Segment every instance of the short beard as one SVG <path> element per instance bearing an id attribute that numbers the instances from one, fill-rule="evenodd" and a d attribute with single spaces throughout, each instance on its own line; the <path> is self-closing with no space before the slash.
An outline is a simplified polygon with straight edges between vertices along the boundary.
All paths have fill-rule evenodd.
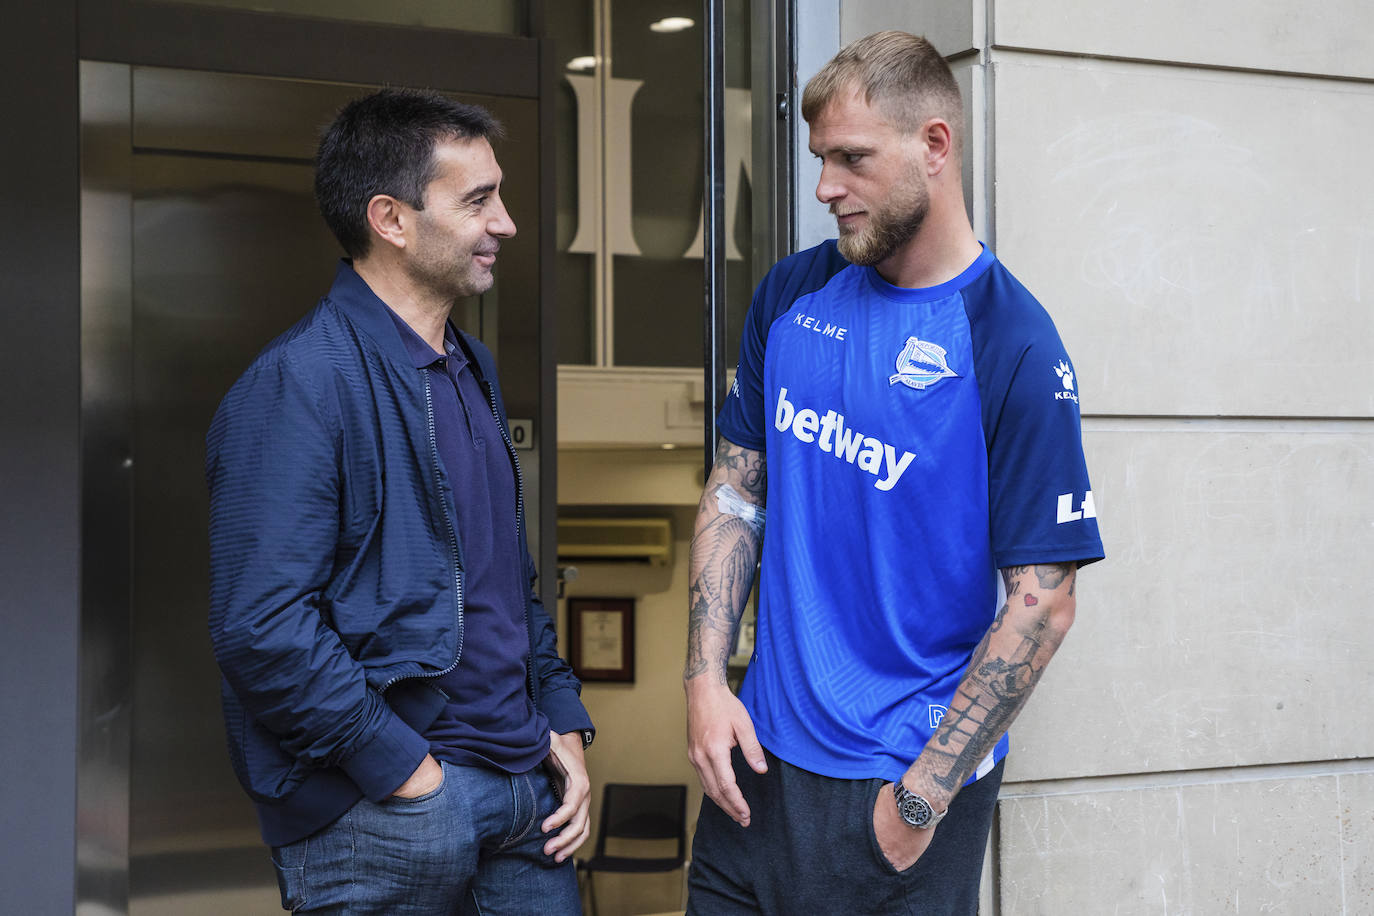
<path id="1" fill-rule="evenodd" d="M 869 224 L 864 229 L 847 233 L 841 232 L 837 245 L 842 256 L 853 265 L 873 266 L 885 260 L 914 237 L 921 227 L 930 209 L 929 194 L 924 186 L 918 184 L 900 195 L 882 208 L 869 211 Z"/>
<path id="2" fill-rule="evenodd" d="M 429 222 L 427 214 L 420 210 L 419 222 L 425 229 L 422 239 L 416 243 L 406 268 L 408 276 L 416 288 L 443 300 L 453 302 L 485 292 L 494 284 L 492 273 L 479 271 L 471 259 L 472 252 L 457 252 L 444 246 L 445 240 L 439 229 Z"/>

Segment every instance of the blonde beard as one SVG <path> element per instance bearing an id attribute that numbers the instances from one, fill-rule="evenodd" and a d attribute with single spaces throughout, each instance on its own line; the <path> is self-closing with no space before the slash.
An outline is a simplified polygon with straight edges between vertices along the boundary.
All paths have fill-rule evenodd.
<path id="1" fill-rule="evenodd" d="M 882 240 L 876 237 L 872 232 L 865 230 L 840 235 L 837 241 L 837 247 L 841 255 L 852 264 L 864 266 L 871 266 L 882 260 L 886 255 L 881 244 Z"/>
<path id="2" fill-rule="evenodd" d="M 895 215 L 890 208 L 870 216 L 869 223 L 864 229 L 846 234 L 842 233 L 837 241 L 838 250 L 850 263 L 863 266 L 871 266 L 880 263 L 913 238 L 921 226 L 929 210 L 928 199 L 923 196 L 911 204 L 904 214 Z"/>
<path id="3" fill-rule="evenodd" d="M 837 242 L 838 251 L 852 264 L 870 266 L 880 263 L 915 236 L 929 212 L 930 200 L 928 188 L 913 166 L 910 172 L 910 183 L 895 190 L 882 207 L 870 210 L 867 224 L 863 229 L 847 233 L 842 232 Z"/>

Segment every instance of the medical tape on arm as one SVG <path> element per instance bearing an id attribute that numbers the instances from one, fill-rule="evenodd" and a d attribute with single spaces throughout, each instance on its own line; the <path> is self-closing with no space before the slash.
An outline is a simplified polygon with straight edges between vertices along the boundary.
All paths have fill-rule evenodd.
<path id="1" fill-rule="evenodd" d="M 734 516 L 739 518 L 749 525 L 757 532 L 761 533 L 764 528 L 766 513 L 763 507 L 747 501 L 728 483 L 719 485 L 716 491 L 716 501 L 718 510 L 721 514 Z"/>

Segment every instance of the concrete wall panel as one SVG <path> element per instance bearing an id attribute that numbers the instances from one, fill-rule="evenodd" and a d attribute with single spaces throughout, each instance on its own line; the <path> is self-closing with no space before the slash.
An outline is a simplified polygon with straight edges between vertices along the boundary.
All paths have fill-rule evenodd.
<path id="1" fill-rule="evenodd" d="M 800 115 L 802 88 L 840 48 L 840 0 L 795 0 L 795 11 L 797 24 L 795 113 L 791 120 L 797 152 L 793 192 L 796 211 L 796 251 L 810 247 L 836 235 L 834 218 L 816 201 L 814 194 L 820 175 L 820 162 L 808 153 L 809 127 Z"/>
<path id="2" fill-rule="evenodd" d="M 951 67 L 962 97 L 966 127 L 962 152 L 961 173 L 966 209 L 979 238 L 984 238 L 989 219 L 985 205 L 987 196 L 978 192 L 986 178 L 986 132 L 979 129 L 985 114 L 984 69 L 977 57 L 969 56 L 956 61 Z"/>
<path id="3" fill-rule="evenodd" d="M 1374 416 L 1374 311 L 1363 297 L 1374 289 L 1374 172 L 1367 167 L 1367 151 L 1374 138 L 1374 86 L 1016 55 L 993 66 L 996 239 L 998 253 L 1056 317 L 1079 371 L 1085 412 L 1139 415 Z"/>
<path id="4" fill-rule="evenodd" d="M 1008 779 L 1041 779 L 1374 756 L 1374 720 L 1364 708 L 1364 698 L 1374 695 L 1374 673 L 1369 662 L 1374 637 L 1364 580 L 1374 548 L 1374 507 L 1358 494 L 1374 492 L 1374 423 L 1089 421 L 1085 441 L 1108 559 L 1080 573 L 1077 622 L 1013 731 Z"/>
<path id="5" fill-rule="evenodd" d="M 841 43 L 846 44 L 856 39 L 880 30 L 897 29 L 924 36 L 946 57 L 975 50 L 981 47 L 982 4 L 976 16 L 973 1 L 924 0 L 915 3 L 910 0 L 867 0 L 861 3 L 844 3 L 841 7 Z"/>
<path id="6" fill-rule="evenodd" d="M 1343 901 L 1348 913 L 1374 913 L 1374 773 L 1342 776 L 1338 784 L 1339 793 L 1337 814 L 1341 822 L 1343 850 L 1342 869 L 1344 896 Z"/>
<path id="7" fill-rule="evenodd" d="M 1369 913 L 1368 862 L 1369 813 L 1374 802 L 1374 776 L 1367 774 L 1321 775 L 1032 797 L 1006 797 L 999 803 L 1001 911 L 1010 914 L 1111 913 L 1115 914 L 1250 913 Z"/>
<path id="8" fill-rule="evenodd" d="M 1286 0 L 1252 0 L 1246 3 L 1194 3 L 1187 0 L 1153 0 L 1147 4 L 1128 0 L 997 0 L 991 4 L 993 11 L 992 37 L 998 46 L 1016 47 L 1254 69 L 1368 78 L 1371 74 L 1370 60 L 1374 58 L 1374 8 L 1365 0 L 1333 0 L 1319 4 L 1302 4 Z"/>

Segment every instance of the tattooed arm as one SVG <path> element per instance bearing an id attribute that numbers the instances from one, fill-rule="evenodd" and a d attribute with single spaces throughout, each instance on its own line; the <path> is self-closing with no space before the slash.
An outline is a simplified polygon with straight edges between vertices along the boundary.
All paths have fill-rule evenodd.
<path id="1" fill-rule="evenodd" d="M 970 664 L 937 731 L 902 779 L 907 788 L 929 800 L 936 812 L 945 811 L 955 794 L 994 747 L 1019 713 L 1074 620 L 1077 563 L 1009 567 L 1001 570 L 1008 599 L 973 654 Z M 875 830 L 887 856 L 899 869 L 915 862 L 929 843 L 934 830 L 912 830 L 900 820 L 889 789 L 880 793 L 875 812 Z"/>
<path id="2" fill-rule="evenodd" d="M 750 812 L 737 786 L 731 762 L 731 749 L 737 745 L 750 765 L 761 773 L 767 768 L 748 713 L 726 684 L 726 664 L 734 646 L 741 616 L 752 585 L 761 543 L 766 492 L 766 470 L 763 452 L 747 449 L 722 439 L 699 505 L 690 557 L 688 648 L 683 680 L 687 697 L 689 758 L 699 775 L 704 791 L 722 810 L 745 827 L 749 824 Z"/>

